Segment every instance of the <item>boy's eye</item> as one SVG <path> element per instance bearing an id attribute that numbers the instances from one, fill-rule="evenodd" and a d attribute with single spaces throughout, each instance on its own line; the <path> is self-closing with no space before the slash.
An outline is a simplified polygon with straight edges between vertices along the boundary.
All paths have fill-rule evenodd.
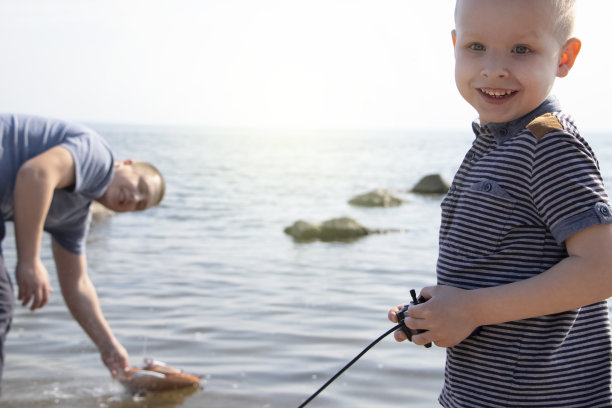
<path id="1" fill-rule="evenodd" d="M 513 47 L 515 48 L 511 51 L 514 53 L 519 54 L 527 54 L 531 52 L 531 50 L 526 46 L 518 45 L 520 46 Z"/>
<path id="2" fill-rule="evenodd" d="M 472 43 L 474 44 L 470 44 L 468 48 L 474 51 L 485 51 L 485 47 L 483 44 L 477 43 Z"/>

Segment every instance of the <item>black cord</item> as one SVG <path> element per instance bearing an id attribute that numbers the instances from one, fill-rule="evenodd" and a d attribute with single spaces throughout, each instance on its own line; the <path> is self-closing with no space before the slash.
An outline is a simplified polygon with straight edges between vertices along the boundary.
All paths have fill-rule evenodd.
<path id="1" fill-rule="evenodd" d="M 352 360 L 347 364 L 339 371 L 329 380 L 297 408 L 303 408 L 309 403 L 329 385 L 339 377 L 343 373 L 349 368 L 368 351 L 379 342 L 391 333 L 400 328 L 402 324 L 398 324 L 386 332 L 371 343 L 361 352 Z"/>

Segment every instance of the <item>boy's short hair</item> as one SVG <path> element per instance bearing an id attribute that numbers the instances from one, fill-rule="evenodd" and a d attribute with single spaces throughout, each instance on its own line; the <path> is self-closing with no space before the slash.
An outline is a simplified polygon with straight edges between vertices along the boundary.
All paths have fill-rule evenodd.
<path id="1" fill-rule="evenodd" d="M 576 0 L 551 0 L 553 11 L 555 15 L 553 21 L 555 33 L 561 44 L 564 45 L 569 38 L 573 35 L 576 15 Z M 455 15 L 455 21 L 457 17 L 457 6 L 460 0 L 456 0 Z M 543 0 L 535 0 L 539 2 Z"/>
<path id="2" fill-rule="evenodd" d="M 166 186 L 165 184 L 165 180 L 162 174 L 155 166 L 148 162 L 144 161 L 133 161 L 133 166 L 140 172 L 145 175 L 157 176 L 160 180 L 160 188 L 159 195 L 153 204 L 154 206 L 159 205 L 163 198 L 165 194 L 165 190 Z"/>
<path id="3" fill-rule="evenodd" d="M 555 29 L 557 36 L 563 45 L 573 35 L 576 15 L 576 0 L 553 0 L 554 8 L 557 15 L 554 24 Z"/>

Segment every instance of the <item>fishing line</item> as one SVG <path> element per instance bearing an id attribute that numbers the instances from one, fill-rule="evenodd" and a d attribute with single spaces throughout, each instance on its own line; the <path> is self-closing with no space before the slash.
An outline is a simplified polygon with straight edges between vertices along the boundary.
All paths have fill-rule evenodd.
<path id="1" fill-rule="evenodd" d="M 402 324 L 398 324 L 390 329 L 371 343 L 362 351 L 339 371 L 329 380 L 298 407 L 299 408 L 303 408 L 309 403 L 318 395 L 329 385 L 339 377 L 343 373 L 349 368 L 358 360 L 368 351 L 374 346 L 391 333 L 398 329 L 402 327 Z"/>
<path id="2" fill-rule="evenodd" d="M 297 408 L 303 408 L 310 402 L 328 386 L 365 354 L 369 350 L 387 336 L 398 329 L 401 329 L 407 336 L 408 340 L 412 341 L 412 336 L 424 332 L 424 330 L 413 330 L 407 327 L 404 322 L 404 319 L 409 306 L 423 303 L 428 300 L 421 296 L 417 298 L 415 289 L 411 289 L 410 293 L 412 300 L 409 305 L 404 305 L 402 309 L 397 312 L 398 324 L 390 329 L 371 343 L 362 351 L 339 371 L 329 380 Z M 427 348 L 431 347 L 431 342 L 424 345 Z"/>
<path id="3" fill-rule="evenodd" d="M 148 338 L 146 335 L 144 338 L 143 351 L 142 358 L 143 362 L 147 357 L 146 353 L 147 355 Z"/>

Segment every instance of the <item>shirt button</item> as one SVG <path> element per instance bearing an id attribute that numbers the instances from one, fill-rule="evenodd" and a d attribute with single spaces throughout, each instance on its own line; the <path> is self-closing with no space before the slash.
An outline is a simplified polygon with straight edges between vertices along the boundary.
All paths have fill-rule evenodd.
<path id="1" fill-rule="evenodd" d="M 504 128 L 500 129 L 500 134 L 503 138 L 504 137 L 508 135 L 508 130 L 507 128 Z"/>
<path id="2" fill-rule="evenodd" d="M 606 217 L 610 215 L 610 212 L 608 208 L 606 207 L 600 207 L 600 209 L 599 210 L 602 215 Z"/>
<path id="3" fill-rule="evenodd" d="M 492 184 L 490 183 L 486 183 L 484 186 L 483 190 L 486 192 L 490 192 L 492 189 Z"/>

